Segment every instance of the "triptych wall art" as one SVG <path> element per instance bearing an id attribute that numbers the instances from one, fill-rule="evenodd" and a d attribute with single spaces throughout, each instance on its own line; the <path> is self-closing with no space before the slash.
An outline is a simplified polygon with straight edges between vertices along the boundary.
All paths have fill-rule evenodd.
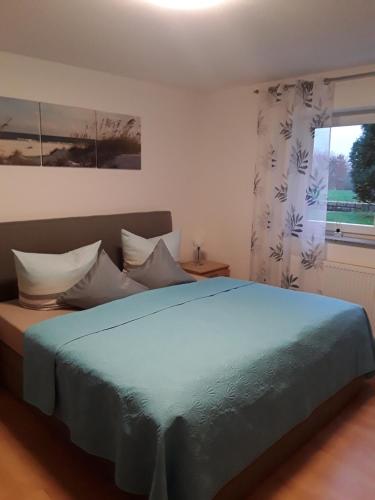
<path id="1" fill-rule="evenodd" d="M 117 114 L 52 104 L 42 103 L 19 99 L 0 97 L 0 165 L 42 166 L 113 169 L 127 169 L 136 170 L 141 169 L 141 121 L 139 117 L 121 114 Z"/>

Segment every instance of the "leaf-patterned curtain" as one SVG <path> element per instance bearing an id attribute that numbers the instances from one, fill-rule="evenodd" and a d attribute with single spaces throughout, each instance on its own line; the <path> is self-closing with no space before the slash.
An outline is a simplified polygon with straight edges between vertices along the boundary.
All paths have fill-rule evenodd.
<path id="1" fill-rule="evenodd" d="M 253 183 L 254 203 L 254 212 L 251 239 L 251 279 L 261 282 L 288 288 L 320 292 L 320 281 L 323 261 L 325 257 L 325 228 L 327 200 L 330 133 L 333 93 L 333 84 L 326 84 L 322 81 L 298 81 L 295 86 L 278 84 L 260 92 L 260 103 L 258 117 L 258 150 Z"/>

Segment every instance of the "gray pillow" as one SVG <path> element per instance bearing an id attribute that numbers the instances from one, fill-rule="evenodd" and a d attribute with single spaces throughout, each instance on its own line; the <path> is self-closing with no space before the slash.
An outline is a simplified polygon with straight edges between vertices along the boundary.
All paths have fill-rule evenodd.
<path id="1" fill-rule="evenodd" d="M 58 303 L 66 306 L 72 306 L 81 309 L 86 309 L 115 300 L 126 297 L 147 290 L 147 287 L 135 281 L 119 270 L 109 257 L 104 250 L 102 250 L 95 264 L 85 276 L 76 284 L 68 290 L 60 295 L 58 299 Z"/>
<path id="2" fill-rule="evenodd" d="M 126 275 L 151 289 L 159 288 L 174 285 L 195 282 L 196 280 L 190 275 L 186 273 L 174 259 L 170 253 L 166 245 L 162 239 L 160 239 L 152 253 L 142 265 L 129 271 Z"/>

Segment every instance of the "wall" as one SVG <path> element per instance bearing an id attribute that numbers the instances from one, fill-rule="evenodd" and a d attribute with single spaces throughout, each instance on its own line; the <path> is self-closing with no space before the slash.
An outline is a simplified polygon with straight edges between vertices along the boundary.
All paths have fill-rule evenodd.
<path id="1" fill-rule="evenodd" d="M 194 180 L 193 170 L 197 167 L 196 134 L 194 125 L 200 97 L 189 92 L 114 76 L 103 73 L 0 52 L 0 95 L 115 112 L 139 115 L 142 119 L 142 171 L 119 171 L 90 169 L 0 166 L 0 221 L 149 210 L 166 209 L 172 210 L 174 227 L 184 227 L 183 259 L 191 256 L 191 233 L 189 229 L 191 217 L 188 209 Z"/>
<path id="2" fill-rule="evenodd" d="M 255 96 L 246 86 L 217 92 L 207 95 L 202 106 L 202 128 L 200 148 L 202 165 L 197 178 L 197 196 L 200 214 L 197 219 L 198 231 L 204 234 L 204 250 L 211 259 L 227 262 L 231 265 L 232 276 L 247 279 L 249 275 L 249 253 L 252 201 L 251 195 L 252 169 L 255 158 L 255 144 L 257 104 Z"/>
<path id="3" fill-rule="evenodd" d="M 257 95 L 253 92 L 256 87 L 239 87 L 218 91 L 206 97 L 203 107 L 201 147 L 203 164 L 200 170 L 198 183 L 200 188 L 198 202 L 201 214 L 200 221 L 206 233 L 204 246 L 209 256 L 231 264 L 233 276 L 246 279 L 249 275 L 249 258 L 250 232 L 252 217 L 252 192 L 251 185 L 256 153 L 256 141 Z M 367 78 L 336 83 L 334 107 L 339 110 L 370 106 L 375 106 L 375 78 Z M 329 244 L 328 255 L 331 260 L 366 266 L 375 266 L 375 250 Z M 300 78 L 310 78 L 320 76 L 331 77 L 374 70 L 375 67 L 366 67 L 346 69 L 321 75 L 305 75 Z"/>
<path id="4" fill-rule="evenodd" d="M 191 258 L 192 239 L 203 234 L 205 251 L 209 258 L 230 263 L 233 277 L 247 278 L 249 274 L 249 245 L 252 214 L 252 173 L 256 152 L 257 95 L 253 93 L 255 87 L 241 86 L 206 94 L 198 94 L 118 77 L 112 75 L 0 52 L 0 95 L 134 114 L 142 116 L 143 153 L 141 171 L 90 170 L 28 167 L 0 167 L 0 221 L 141 210 L 172 209 L 175 227 L 184 228 L 183 259 Z M 364 79 L 336 84 L 335 108 L 340 109 L 375 105 L 374 79 Z M 329 255 L 332 260 L 370 266 L 374 260 L 374 250 L 329 245 Z M 353 72 L 353 68 L 323 75 L 332 77 Z M 375 67 L 363 67 L 354 70 L 359 72 L 371 70 Z"/>

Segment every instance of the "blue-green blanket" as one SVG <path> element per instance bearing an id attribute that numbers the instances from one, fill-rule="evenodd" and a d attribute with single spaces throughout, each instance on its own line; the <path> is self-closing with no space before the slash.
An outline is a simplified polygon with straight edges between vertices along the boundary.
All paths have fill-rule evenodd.
<path id="1" fill-rule="evenodd" d="M 218 278 L 145 292 L 88 310 L 48 320 L 33 326 L 26 332 L 24 367 L 24 399 L 49 415 L 56 413 L 70 428 L 72 441 L 89 452 L 111 460 L 116 464 L 115 481 L 120 488 L 135 493 L 148 494 L 151 500 L 209 500 L 227 482 L 294 426 L 303 420 L 320 404 L 356 377 L 375 370 L 373 342 L 367 318 L 361 307 L 339 300 L 237 280 Z"/>

